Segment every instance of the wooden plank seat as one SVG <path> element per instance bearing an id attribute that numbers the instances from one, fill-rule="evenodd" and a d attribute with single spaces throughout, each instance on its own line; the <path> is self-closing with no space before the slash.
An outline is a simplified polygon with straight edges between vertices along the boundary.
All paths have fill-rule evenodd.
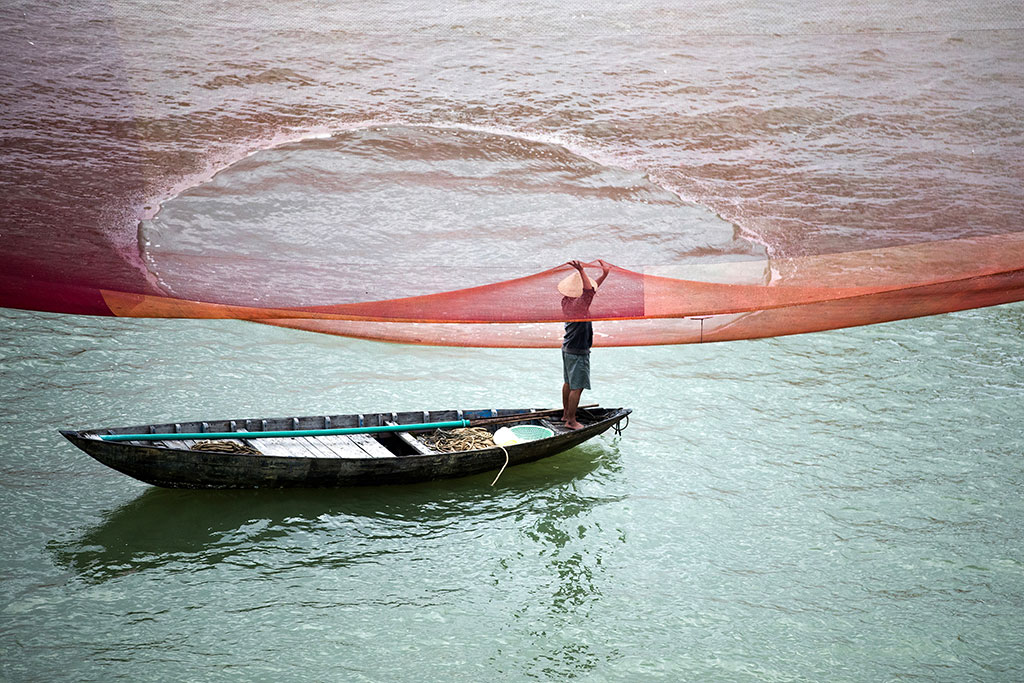
<path id="1" fill-rule="evenodd" d="M 564 422 L 555 422 L 544 419 L 537 420 L 540 425 L 549 428 L 556 434 L 563 434 L 571 432 L 565 425 Z"/>
<path id="2" fill-rule="evenodd" d="M 243 440 L 237 439 L 215 439 L 221 441 L 252 446 L 265 455 L 311 458 L 376 458 L 397 457 L 369 434 L 354 434 L 352 435 L 336 435 L 320 437 L 290 437 Z M 194 444 L 201 440 L 168 439 L 159 441 L 139 442 L 135 445 L 152 446 L 174 449 L 190 450 Z"/>
<path id="3" fill-rule="evenodd" d="M 365 434 L 354 434 L 350 435 L 336 435 L 320 437 L 294 437 L 259 439 L 254 441 L 257 448 L 267 455 L 312 458 L 381 458 L 394 457 L 396 456 L 370 436 Z"/>
<path id="4" fill-rule="evenodd" d="M 397 456 L 368 434 L 352 434 L 342 437 L 348 439 L 368 454 L 368 457 L 373 457 L 377 458 L 386 457 L 395 457 Z"/>
<path id="5" fill-rule="evenodd" d="M 414 435 L 409 432 L 395 432 L 394 434 L 418 453 L 422 455 L 429 455 L 437 452 L 430 448 Z M 385 424 L 389 426 L 395 425 L 396 423 L 392 421 L 386 421 Z"/>
<path id="6" fill-rule="evenodd" d="M 169 440 L 157 441 L 148 443 L 144 442 L 132 442 L 153 446 L 151 445 L 162 446 L 174 449 L 178 449 L 189 450 L 197 442 L 194 440 L 179 440 L 167 439 Z"/>

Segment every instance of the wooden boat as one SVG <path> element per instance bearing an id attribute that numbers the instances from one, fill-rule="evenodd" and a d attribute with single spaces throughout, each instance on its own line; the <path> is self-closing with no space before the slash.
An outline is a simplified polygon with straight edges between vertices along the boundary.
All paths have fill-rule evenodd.
<path id="1" fill-rule="evenodd" d="M 310 488 L 409 483 L 471 475 L 534 461 L 564 452 L 614 427 L 620 431 L 632 410 L 623 408 L 607 409 L 596 407 L 581 408 L 577 416 L 583 428 L 572 431 L 553 419 L 561 410 L 518 409 L 454 410 L 229 420 L 160 424 L 77 431 L 61 430 L 61 434 L 82 450 L 109 467 L 147 483 L 170 488 Z M 434 451 L 423 438 L 439 426 L 482 426 L 492 433 L 504 425 L 536 425 L 550 429 L 553 435 L 527 442 L 447 453 Z M 259 454 L 193 449 L 201 441 L 255 450 Z"/>

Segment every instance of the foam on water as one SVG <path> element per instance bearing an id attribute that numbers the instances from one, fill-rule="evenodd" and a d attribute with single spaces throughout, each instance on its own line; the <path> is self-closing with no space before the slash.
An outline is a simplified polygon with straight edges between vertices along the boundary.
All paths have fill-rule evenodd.
<path id="1" fill-rule="evenodd" d="M 593 259 L 616 252 L 629 265 L 680 263 L 699 259 L 755 258 L 759 253 L 751 243 L 736 239 L 736 228 L 703 208 L 686 202 L 635 170 L 604 166 L 555 144 L 477 130 L 422 127 L 372 126 L 281 145 L 253 154 L 171 200 L 139 229 L 147 261 L 168 292 L 199 300 L 211 294 L 237 300 L 241 291 L 262 304 L 338 303 L 392 298 L 471 286 L 534 273 L 573 258 Z"/>

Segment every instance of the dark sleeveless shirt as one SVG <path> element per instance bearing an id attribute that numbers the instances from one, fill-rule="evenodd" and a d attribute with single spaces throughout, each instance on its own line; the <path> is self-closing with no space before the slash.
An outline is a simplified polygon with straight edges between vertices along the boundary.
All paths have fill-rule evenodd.
<path id="1" fill-rule="evenodd" d="M 566 322 L 562 348 L 565 352 L 581 355 L 589 354 L 593 343 L 593 325 L 589 320 L 579 322 Z M 562 302 L 563 315 L 568 318 L 583 317 L 589 314 L 590 305 L 596 292 L 594 289 L 590 291 L 584 291 L 580 297 L 563 297 Z"/>

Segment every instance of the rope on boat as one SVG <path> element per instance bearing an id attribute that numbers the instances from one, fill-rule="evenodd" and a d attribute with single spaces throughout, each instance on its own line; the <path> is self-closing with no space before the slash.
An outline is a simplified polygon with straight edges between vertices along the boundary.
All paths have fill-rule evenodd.
<path id="1" fill-rule="evenodd" d="M 472 427 L 449 430 L 438 430 L 422 439 L 435 451 L 447 453 L 490 448 L 494 446 L 493 435 L 487 429 L 480 427 Z"/>
<path id="2" fill-rule="evenodd" d="M 493 487 L 496 483 L 506 468 L 509 463 L 509 456 L 507 450 L 503 446 L 499 446 L 505 455 L 505 462 L 495 478 L 492 482 L 491 487 Z"/>
<path id="3" fill-rule="evenodd" d="M 439 452 L 458 452 L 491 448 L 495 446 L 492 433 L 483 427 L 471 427 L 449 430 L 437 430 L 432 434 L 422 439 L 433 449 Z M 498 446 L 505 455 L 505 461 L 491 485 L 493 487 L 507 467 L 510 461 L 508 451 L 502 446 Z"/>
<path id="4" fill-rule="evenodd" d="M 261 455 L 262 453 L 257 449 L 253 447 L 242 443 L 231 441 L 221 441 L 207 440 L 197 442 L 190 447 L 190 450 L 197 451 L 245 454 L 250 455 Z"/>
<path id="5" fill-rule="evenodd" d="M 624 430 L 628 427 L 629 423 L 629 416 L 627 415 L 622 419 L 621 419 L 613 425 L 613 430 L 616 436 L 620 436 Z M 622 424 L 624 420 L 626 424 Z"/>

